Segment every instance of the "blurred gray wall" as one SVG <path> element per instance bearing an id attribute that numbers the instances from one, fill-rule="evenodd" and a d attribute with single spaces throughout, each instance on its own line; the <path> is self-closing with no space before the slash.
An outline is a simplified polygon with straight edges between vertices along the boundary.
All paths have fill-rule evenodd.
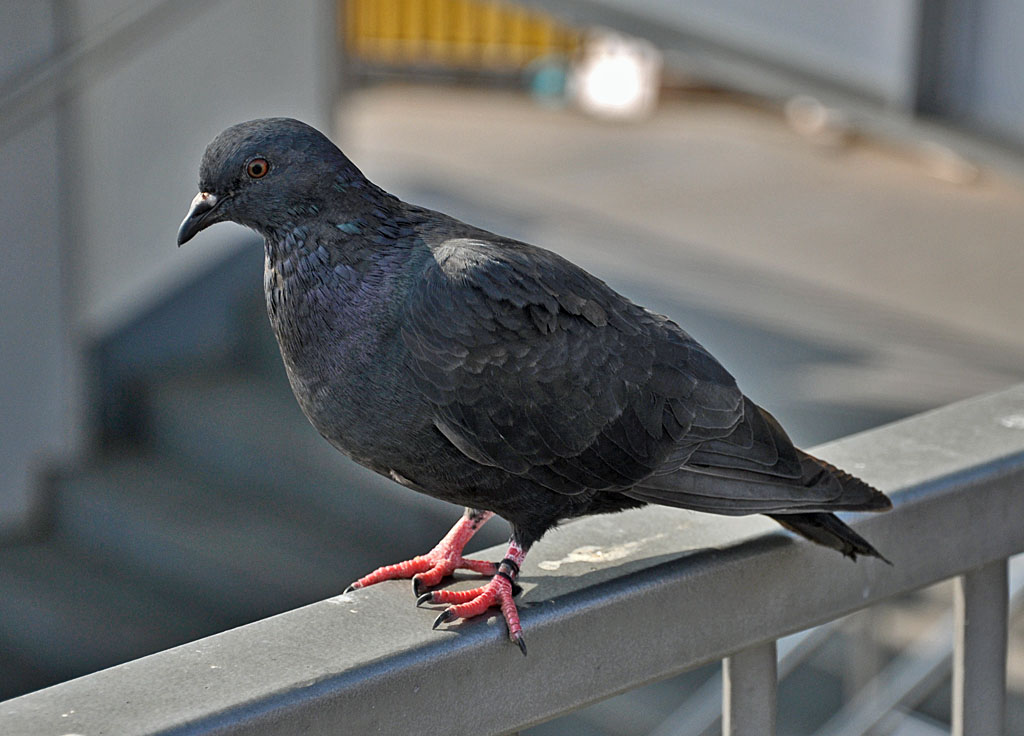
<path id="1" fill-rule="evenodd" d="M 32 478 L 44 456 L 59 454 L 75 444 L 78 407 L 75 357 L 66 329 L 68 315 L 63 266 L 60 213 L 62 204 L 58 147 L 58 116 L 54 106 L 16 130 L 0 126 L 0 226 L 4 285 L 0 292 L 0 503 L 0 532 L 26 517 L 29 511 Z M 57 40 L 53 8 L 49 4 L 23 0 L 0 4 L 0 82 L 4 84 L 53 57 Z"/>
<path id="2" fill-rule="evenodd" d="M 913 40 L 916 32 L 918 0 L 788 0 L 772 2 L 757 0 L 630 0 L 617 3 L 633 12 L 675 25 L 712 40 L 773 61 L 781 65 L 806 69 L 834 83 L 854 88 L 877 98 L 889 101 L 901 100 L 906 96 L 914 70 Z"/>
<path id="3" fill-rule="evenodd" d="M 0 222 L 5 284 L 0 296 L 0 533 L 15 528 L 27 520 L 44 465 L 73 455 L 85 445 L 82 346 L 130 322 L 145 309 L 236 247 L 241 231 L 230 226 L 214 229 L 200 244 L 179 250 L 175 245 L 175 231 L 196 189 L 198 162 L 206 143 L 223 127 L 248 118 L 276 115 L 296 116 L 330 130 L 339 60 L 334 0 L 307 0 L 284 3 L 267 0 L 52 0 L 13 0 L 0 5 Z"/>
<path id="4" fill-rule="evenodd" d="M 1024 144 L 1024 49 L 1024 3 L 1015 0 L 737 0 L 521 0 L 557 13 L 574 23 L 608 25 L 649 38 L 668 52 L 667 62 L 697 76 L 759 94 L 775 97 L 805 93 L 829 95 L 840 107 L 858 98 L 896 116 L 939 118 L 977 136 L 1019 150 Z"/>
<path id="5" fill-rule="evenodd" d="M 948 80 L 948 97 L 939 110 L 1000 138 L 1024 146 L 1024 19 L 1024 4 L 1018 0 L 975 0 L 970 4 L 977 11 L 970 15 L 960 6 L 950 10 L 946 25 L 948 35 L 947 44 L 950 70 L 941 77 Z"/>

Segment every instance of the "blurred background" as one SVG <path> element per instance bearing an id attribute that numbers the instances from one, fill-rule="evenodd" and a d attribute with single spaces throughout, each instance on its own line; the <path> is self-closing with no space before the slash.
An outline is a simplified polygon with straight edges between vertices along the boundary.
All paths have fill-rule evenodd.
<path id="1" fill-rule="evenodd" d="M 174 233 L 194 194 L 201 151 L 221 129 L 240 120 L 275 115 L 299 117 L 329 133 L 372 180 L 401 197 L 562 253 L 632 297 L 679 322 L 720 359 L 805 447 L 1023 380 L 1020 284 L 1024 278 L 1024 49 L 1024 7 L 1012 0 L 780 0 L 556 0 L 521 3 L 492 0 L 49 0 L 0 3 L 0 222 L 5 279 L 0 301 L 0 700 L 332 595 L 372 568 L 431 548 L 460 510 L 409 492 L 350 463 L 318 437 L 292 400 L 263 307 L 261 244 L 234 224 L 213 228 L 179 251 Z M 879 735 L 948 733 L 948 588 L 939 586 L 843 620 L 796 643 L 780 686 L 780 734 L 838 733 L 857 716 Z M 716 666 L 632 692 L 526 732 L 533 734 L 701 733 L 715 728 Z M 1024 734 L 1024 618 L 1017 612 L 1010 637 L 1011 734 Z M 508 529 L 496 521 L 473 542 L 476 548 L 504 541 Z M 870 694 L 882 681 L 897 710 L 887 713 Z"/>

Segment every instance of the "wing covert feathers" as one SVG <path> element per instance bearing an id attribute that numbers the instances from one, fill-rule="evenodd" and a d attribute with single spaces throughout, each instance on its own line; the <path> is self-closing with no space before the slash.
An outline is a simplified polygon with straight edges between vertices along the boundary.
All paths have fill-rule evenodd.
<path id="1" fill-rule="evenodd" d="M 730 433 L 743 416 L 743 397 L 732 377 L 703 347 L 672 322 L 638 306 L 555 254 L 511 241 L 492 243 L 464 239 L 447 242 L 439 248 L 411 294 L 401 334 L 409 352 L 411 372 L 422 395 L 431 404 L 435 426 L 456 448 L 475 461 L 521 476 L 560 494 L 626 490 L 671 462 L 679 466 L 699 443 Z"/>

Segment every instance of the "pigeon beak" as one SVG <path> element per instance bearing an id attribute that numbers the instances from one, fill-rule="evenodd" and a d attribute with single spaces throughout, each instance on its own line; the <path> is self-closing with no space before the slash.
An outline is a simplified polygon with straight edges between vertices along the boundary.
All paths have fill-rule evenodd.
<path id="1" fill-rule="evenodd" d="M 177 242 L 179 247 L 191 239 L 199 232 L 217 221 L 211 216 L 219 202 L 217 195 L 206 192 L 200 192 L 193 199 L 188 213 L 180 225 L 177 235 Z"/>

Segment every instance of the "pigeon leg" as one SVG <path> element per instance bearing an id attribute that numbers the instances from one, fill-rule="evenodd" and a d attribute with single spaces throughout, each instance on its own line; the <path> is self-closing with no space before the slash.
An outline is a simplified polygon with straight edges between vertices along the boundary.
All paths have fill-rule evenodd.
<path id="1" fill-rule="evenodd" d="M 387 580 L 412 578 L 414 594 L 419 595 L 422 588 L 432 587 L 457 569 L 469 569 L 482 574 L 495 574 L 499 567 L 494 562 L 463 558 L 462 553 L 465 546 L 478 529 L 493 516 L 493 512 L 467 508 L 463 516 L 448 533 L 429 553 L 415 557 L 409 560 L 379 568 L 351 584 L 345 592 L 366 587 Z"/>
<path id="2" fill-rule="evenodd" d="M 486 585 L 475 589 L 459 591 L 441 590 L 426 593 L 418 599 L 417 604 L 428 603 L 444 603 L 453 604 L 440 613 L 434 624 L 434 628 L 440 625 L 454 620 L 474 617 L 484 613 L 493 606 L 499 606 L 508 628 L 509 637 L 526 655 L 526 648 L 517 608 L 513 599 L 521 563 L 525 557 L 526 551 L 514 538 L 509 544 L 505 559 L 499 564 L 495 575 Z"/>

